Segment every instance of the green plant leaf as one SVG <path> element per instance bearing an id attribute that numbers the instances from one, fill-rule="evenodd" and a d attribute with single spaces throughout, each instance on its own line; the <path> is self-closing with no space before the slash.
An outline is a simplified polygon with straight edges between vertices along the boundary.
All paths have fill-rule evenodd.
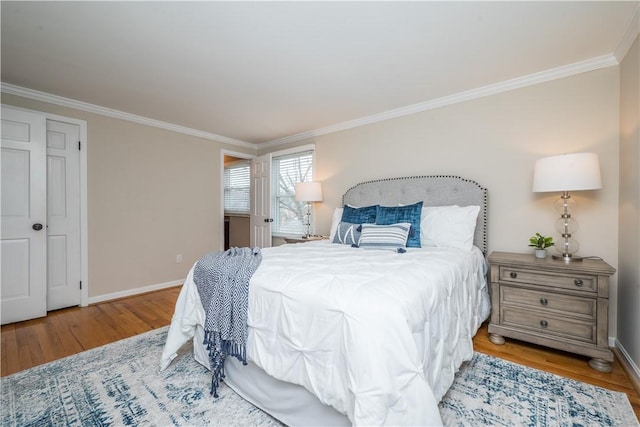
<path id="1" fill-rule="evenodd" d="M 538 249 L 544 249 L 548 247 L 554 246 L 553 237 L 546 237 L 537 232 L 535 235 L 529 238 L 529 247 L 534 247 Z"/>

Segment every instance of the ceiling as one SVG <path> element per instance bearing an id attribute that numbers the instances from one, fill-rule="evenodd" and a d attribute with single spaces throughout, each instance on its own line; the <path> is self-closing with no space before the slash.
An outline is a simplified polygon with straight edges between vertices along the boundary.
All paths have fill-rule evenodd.
<path id="1" fill-rule="evenodd" d="M 607 55 L 613 58 L 631 27 L 632 18 L 637 19 L 638 2 L 254 2 L 1 2 L 1 82 L 252 144 L 271 143 L 305 133 L 439 99 Z"/>

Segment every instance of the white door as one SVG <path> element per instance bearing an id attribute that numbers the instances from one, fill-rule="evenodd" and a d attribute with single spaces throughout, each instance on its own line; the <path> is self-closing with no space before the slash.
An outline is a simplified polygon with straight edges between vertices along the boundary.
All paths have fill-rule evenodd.
<path id="1" fill-rule="evenodd" d="M 0 154 L 1 160 L 1 204 L 0 208 L 1 224 L 1 283 L 0 288 L 1 324 L 19 321 L 46 315 L 46 265 L 47 261 L 46 220 L 46 121 L 43 115 L 7 108 L 2 106 Z"/>
<path id="2" fill-rule="evenodd" d="M 47 209 L 48 213 L 47 246 L 47 310 L 53 310 L 80 304 L 81 293 L 80 286 L 81 273 L 80 262 L 80 180 L 79 173 L 80 153 L 79 149 L 80 129 L 78 125 L 47 120 Z"/>
<path id="3" fill-rule="evenodd" d="M 250 188 L 251 198 L 251 213 L 250 218 L 251 236 L 250 238 L 252 247 L 271 247 L 272 243 L 271 232 L 271 224 L 273 220 L 271 216 L 270 182 L 271 166 L 271 154 L 267 154 L 253 159 L 251 165 L 251 184 Z"/>

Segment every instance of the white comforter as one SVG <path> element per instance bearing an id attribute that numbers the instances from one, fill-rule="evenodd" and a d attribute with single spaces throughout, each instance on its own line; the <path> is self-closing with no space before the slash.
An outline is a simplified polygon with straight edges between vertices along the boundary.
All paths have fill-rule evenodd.
<path id="1" fill-rule="evenodd" d="M 409 249 L 403 254 L 382 250 L 368 250 L 324 242 L 310 242 L 262 249 L 263 262 L 250 280 L 247 357 L 274 378 L 304 386 L 322 402 L 347 415 L 354 425 L 441 425 L 437 404 L 454 380 L 454 375 L 462 361 L 472 359 L 472 338 L 489 311 L 485 260 L 477 247 L 470 252 L 454 249 L 433 248 Z M 168 367 L 177 350 L 195 333 L 195 325 L 204 323 L 205 314 L 192 279 L 192 269 L 180 294 L 162 357 L 161 369 Z"/>

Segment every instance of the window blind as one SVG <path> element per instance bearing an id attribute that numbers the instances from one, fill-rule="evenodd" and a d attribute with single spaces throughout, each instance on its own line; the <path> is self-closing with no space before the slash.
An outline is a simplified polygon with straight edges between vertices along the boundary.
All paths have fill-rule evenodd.
<path id="1" fill-rule="evenodd" d="M 224 167 L 224 210 L 225 214 L 250 214 L 250 162 L 246 161 L 235 163 Z"/>

